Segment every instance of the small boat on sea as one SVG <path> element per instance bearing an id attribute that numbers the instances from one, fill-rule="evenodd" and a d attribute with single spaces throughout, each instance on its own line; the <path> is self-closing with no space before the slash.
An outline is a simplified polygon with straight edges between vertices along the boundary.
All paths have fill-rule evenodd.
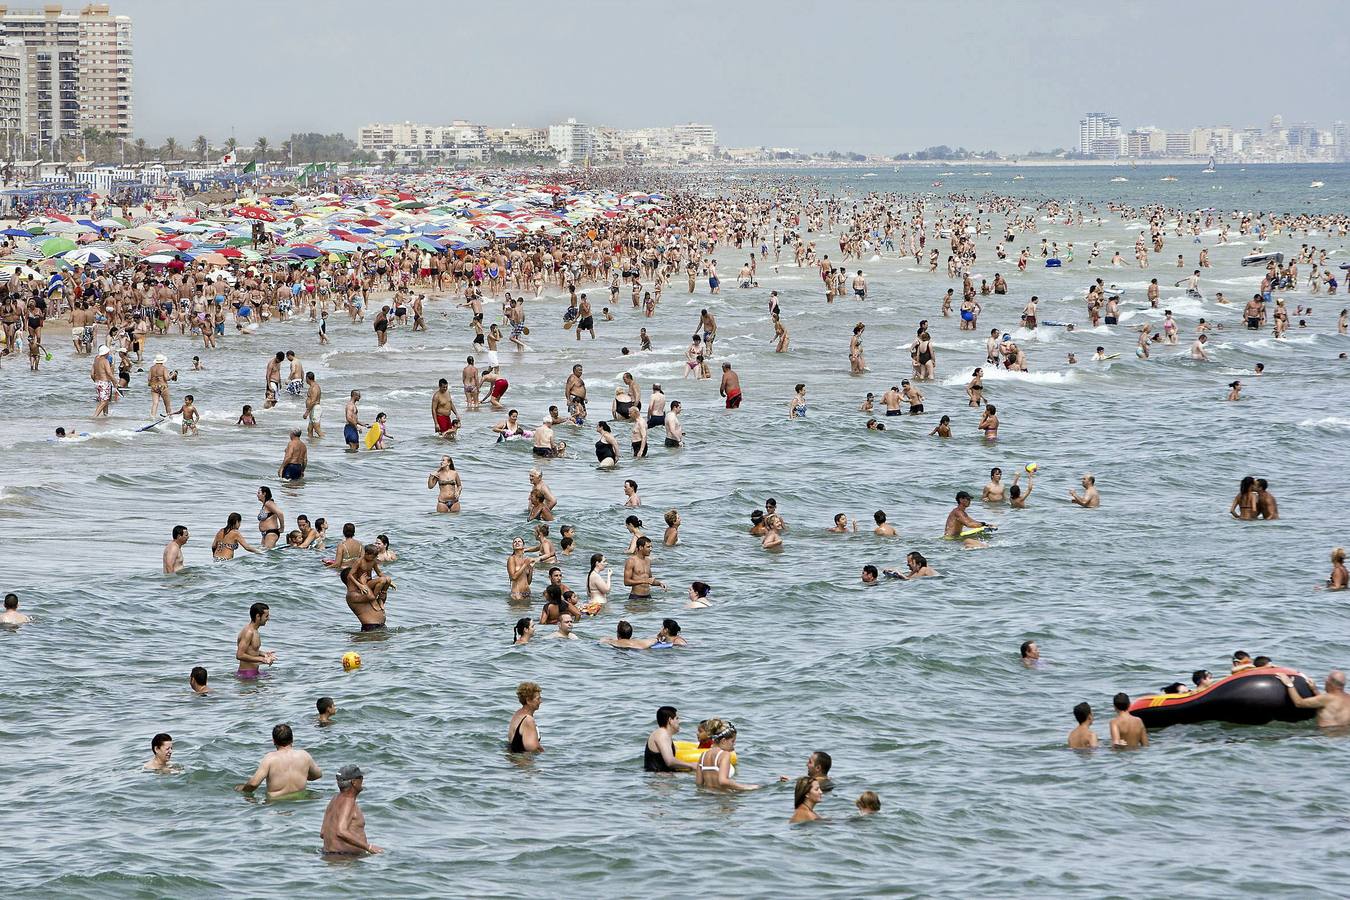
<path id="1" fill-rule="evenodd" d="M 1118 176 L 1111 179 L 1111 182 L 1114 183 L 1128 182 L 1129 178 Z"/>
<path id="2" fill-rule="evenodd" d="M 1324 181 L 1312 181 L 1309 186 L 1311 188 L 1319 188 L 1324 186 Z"/>
<path id="3" fill-rule="evenodd" d="M 1130 705 L 1130 712 L 1142 719 L 1146 728 L 1155 729 L 1177 724 L 1189 724 L 1212 721 L 1252 725 L 1263 725 L 1273 721 L 1298 722 L 1313 718 L 1317 710 L 1294 705 L 1279 675 L 1291 677 L 1298 695 L 1304 698 L 1312 697 L 1315 692 L 1302 675 L 1291 669 L 1267 667 L 1259 669 L 1248 669 L 1218 680 L 1203 689 L 1182 693 L 1168 693 L 1139 697 Z"/>
<path id="4" fill-rule="evenodd" d="M 1267 253 L 1253 253 L 1243 257 L 1240 264 L 1244 267 L 1256 265 L 1263 265 L 1273 260 L 1278 265 L 1282 265 L 1284 257 L 1283 252 L 1271 252 Z"/>
<path id="5" fill-rule="evenodd" d="M 1160 177 L 1160 181 L 1167 182 L 1174 182 L 1178 180 L 1175 176 L 1165 176 L 1161 178 Z"/>

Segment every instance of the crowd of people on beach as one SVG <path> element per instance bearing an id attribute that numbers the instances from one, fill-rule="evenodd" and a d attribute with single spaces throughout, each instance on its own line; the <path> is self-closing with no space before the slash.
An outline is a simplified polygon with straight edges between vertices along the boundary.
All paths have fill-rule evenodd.
<path id="1" fill-rule="evenodd" d="M 328 343 L 329 328 L 371 328 L 373 349 L 428 327 L 429 308 L 463 311 L 458 333 L 467 348 L 457 398 L 449 377 L 427 386 L 430 420 L 425 426 L 363 415 L 361 391 L 342 384 L 342 451 L 326 441 L 324 387 L 296 349 L 276 349 L 259 358 L 258 402 L 263 410 L 294 402 L 302 422 L 278 451 L 276 478 L 301 486 L 313 452 L 380 452 L 423 427 L 450 442 L 461 438 L 469 415 L 498 415 L 490 440 L 529 442 L 532 464 L 523 482 L 522 534 L 511 537 L 502 593 L 517 602 L 533 601 L 535 575 L 545 578 L 538 615 L 517 618 L 511 643 L 524 646 L 541 637 L 576 640 L 575 623 L 608 613 L 614 572 L 603 553 L 590 554 L 586 576 L 570 588 L 565 570 L 580 547 L 575 526 L 557 522 L 559 499 L 546 480 L 547 460 L 577 455 L 583 429 L 592 428 L 597 469 L 661 454 L 673 464 L 690 437 L 681 400 L 627 372 L 612 393 L 593 398 L 580 362 L 559 373 L 562 394 L 539 421 L 527 421 L 504 401 L 511 387 L 501 354 L 531 352 L 527 337 L 564 306 L 556 326 L 583 348 L 622 313 L 652 320 L 672 293 L 724 293 L 716 253 L 735 254 L 733 286 L 748 303 L 768 303 L 774 353 L 792 352 L 777 292 L 757 292 L 761 269 L 791 267 L 816 273 L 824 304 L 849 303 L 851 321 L 876 297 L 861 263 L 878 255 L 902 257 L 952 283 L 933 315 L 976 333 L 990 297 L 1008 295 L 1033 258 L 1070 266 L 1076 248 L 1032 237 L 1043 217 L 1083 227 L 1107 215 L 1140 223 L 1134 265 L 1147 270 L 1172 238 L 1189 240 L 1217 228 L 1219 245 L 1239 234 L 1256 241 L 1309 233 L 1345 238 L 1350 216 L 1219 213 L 1114 204 L 1073 208 L 1046 200 L 1031 213 L 1017 196 L 869 196 L 844 200 L 798 186 L 772 185 L 706 196 L 676 188 L 640 210 L 579 221 L 557 234 L 486 238 L 478 248 L 437 253 L 414 243 L 296 259 L 258 258 L 171 266 L 125 255 L 67 268 L 54 278 L 12 277 L 0 295 L 1 360 L 26 348 L 32 373 L 51 363 L 52 327 L 70 327 L 70 350 L 58 365 L 89 365 L 92 420 L 107 417 L 129 400 L 128 386 L 145 384 L 150 429 L 174 425 L 186 436 L 202 431 L 202 412 L 191 394 L 174 401 L 179 374 L 158 349 L 200 344 L 191 369 L 206 370 L 213 350 L 230 341 L 257 346 L 277 322 L 306 321 L 316 348 Z M 384 630 L 398 556 L 388 534 L 361 541 L 358 523 L 344 522 L 330 556 L 327 518 L 297 514 L 291 527 L 271 485 L 257 485 L 256 543 L 249 542 L 240 512 L 229 512 L 208 545 L 211 560 L 282 549 L 318 551 L 362 631 Z M 1208 362 L 1207 333 L 1225 328 L 1271 329 L 1275 339 L 1312 318 L 1311 304 L 1289 311 L 1280 290 L 1332 296 L 1340 289 L 1326 249 L 1305 242 L 1288 260 L 1268 260 L 1259 290 L 1240 311 L 1218 293 L 1213 302 L 1233 309 L 1232 322 L 1198 321 L 1191 359 Z M 758 787 L 735 779 L 736 726 L 720 717 L 700 721 L 695 745 L 680 753 L 678 710 L 663 704 L 642 752 L 645 772 L 691 772 L 700 788 L 741 791 Z M 675 384 L 715 379 L 726 411 L 757 402 L 780 404 L 792 421 L 809 417 L 811 385 L 800 381 L 788 398 L 756 398 L 730 361 L 720 361 L 717 316 L 706 307 L 689 316 L 690 340 Z M 921 319 L 908 345 L 910 376 L 862 400 L 860 426 L 882 431 L 891 417 L 929 415 L 926 391 L 942 367 L 929 319 Z M 621 488 L 628 545 L 620 576 L 630 602 L 669 589 L 653 570 L 654 550 L 680 543 L 681 510 L 664 509 L 659 546 L 642 531 L 640 482 L 630 477 Z M 266 783 L 269 799 L 295 794 L 323 773 L 284 723 L 272 730 L 274 748 L 240 790 L 251 792 Z M 328 853 L 373 853 L 358 801 L 365 773 L 344 765 L 320 830 Z M 988 330 L 986 366 L 1025 373 L 1033 363 L 1014 332 L 1075 325 L 1045 321 L 1033 295 L 1012 324 Z M 676 650 L 689 645 L 677 618 L 646 627 L 621 617 L 603 644 L 624 651 Z M 237 679 L 256 680 L 279 659 L 260 638 L 272 609 L 259 601 L 236 638 Z M 794 783 L 792 823 L 819 819 L 816 806 L 833 787 L 829 752 L 814 751 Z M 452 515 L 476 501 L 447 446 L 425 481 L 437 513 Z M 959 490 L 941 528 L 943 538 L 971 551 L 987 547 L 996 529 L 971 511 L 977 495 Z M 544 751 L 536 721 L 543 689 L 524 680 L 505 733 L 512 754 Z M 997 466 L 978 495 L 980 505 L 1024 509 L 1035 491 L 1038 468 L 1029 462 L 1006 484 Z M 993 445 L 1002 427 L 997 407 L 986 399 L 983 367 L 973 369 L 964 390 L 969 431 Z M 1278 506 L 1265 479 L 1247 476 L 1229 510 L 1239 520 L 1278 520 Z M 1343 673 L 1333 671 L 1314 701 L 1291 691 L 1295 704 L 1316 703 L 1319 725 L 1350 725 Z M 1085 292 L 1085 318 L 1092 326 L 1120 324 L 1122 292 L 1096 276 Z M 917 548 L 898 565 L 862 565 L 863 584 L 940 576 Z M 749 515 L 749 534 L 772 553 L 790 530 L 773 497 Z M 1147 731 L 1118 693 L 1110 733 L 1113 747 L 1147 746 Z M 188 567 L 189 528 L 175 524 L 163 551 L 162 571 L 172 577 Z M 1067 489 L 1067 502 L 1085 511 L 1102 506 L 1096 475 L 1088 471 Z M 1181 340 L 1170 309 L 1158 333 L 1140 325 L 1135 355 Z M 866 376 L 865 321 L 856 321 L 847 343 L 848 373 Z M 1096 747 L 1091 706 L 1079 703 L 1069 747 Z M 976 285 L 977 240 L 997 237 L 994 254 L 1002 271 Z M 149 771 L 172 772 L 173 738 L 165 731 L 152 737 Z M 687 610 L 696 618 L 715 605 L 709 581 L 690 580 Z M 1210 260 L 1203 249 L 1177 286 L 1198 294 Z M 613 191 L 637 187 L 634 172 L 587 175 Z M 1327 589 L 1347 588 L 1344 549 L 1335 549 Z M 829 522 L 798 526 L 856 533 L 857 519 L 842 511 Z M 1096 243 L 1086 253 L 1089 270 L 1126 266 L 1119 253 L 1103 263 Z M 29 622 L 10 593 L 0 623 L 16 627 Z M 194 664 L 188 683 L 197 694 L 210 692 L 206 667 Z M 874 535 L 892 537 L 897 531 L 880 508 L 872 514 Z M 945 413 L 929 434 L 943 441 L 960 435 Z M 878 795 L 865 790 L 854 804 L 860 815 L 880 809 Z M 640 354 L 652 347 L 644 326 L 622 354 Z M 337 704 L 327 696 L 316 701 L 321 725 L 331 723 Z M 1155 277 L 1142 301 L 1153 310 L 1164 300 Z M 239 411 L 235 428 L 257 426 L 251 403 Z M 1035 666 L 1040 654 L 1034 643 L 1022 646 L 1022 661 Z M 1336 331 L 1347 333 L 1347 311 L 1340 310 Z M 1228 400 L 1239 400 L 1240 382 L 1230 383 Z M 1113 359 L 1103 344 L 1091 360 Z M 79 433 L 62 425 L 58 442 Z"/>

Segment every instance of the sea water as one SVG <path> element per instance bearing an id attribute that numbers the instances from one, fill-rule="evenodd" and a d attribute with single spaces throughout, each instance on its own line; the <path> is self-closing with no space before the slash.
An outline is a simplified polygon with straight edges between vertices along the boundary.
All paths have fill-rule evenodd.
<path id="1" fill-rule="evenodd" d="M 0 373 L 6 427 L 0 437 L 0 590 L 18 592 L 34 624 L 0 635 L 0 829 L 10 890 L 69 897 L 218 895 L 246 883 L 292 894 L 583 896 L 678 895 L 1206 896 L 1338 893 L 1349 868 L 1334 843 L 1345 827 L 1340 773 L 1350 744 L 1304 725 L 1177 727 L 1154 733 L 1148 751 L 1076 753 L 1063 748 L 1075 702 L 1090 701 L 1104 742 L 1113 693 L 1146 694 L 1246 648 L 1317 676 L 1349 662 L 1343 601 L 1317 590 L 1350 510 L 1341 483 L 1349 434 L 1347 338 L 1334 333 L 1344 296 L 1283 295 L 1316 311 L 1283 342 L 1241 328 L 1239 314 L 1261 273 L 1237 265 L 1251 239 L 1172 236 L 1149 270 L 1086 265 L 1093 240 L 1130 258 L 1137 229 L 1100 205 L 1111 198 L 1192 209 L 1346 211 L 1348 167 L 1222 167 L 1213 175 L 1142 167 L 1117 184 L 1110 168 L 956 170 L 935 190 L 936 171 L 813 171 L 823 193 L 844 197 L 871 191 L 991 192 L 1098 204 L 1102 225 L 1043 222 L 1012 247 L 1075 241 L 1073 264 L 1018 273 L 981 237 L 976 273 L 1008 277 L 1010 295 L 987 298 L 976 332 L 938 314 L 949 280 L 893 253 L 847 265 L 868 275 L 869 300 L 826 303 L 815 271 L 760 261 L 758 290 L 734 287 L 746 251 L 718 250 L 722 294 L 671 283 L 654 319 L 633 312 L 625 291 L 595 341 L 561 330 L 558 291 L 528 303 L 531 353 L 501 350 L 510 403 L 530 426 L 557 403 L 572 363 L 583 363 L 597 422 L 624 370 L 684 404 L 687 447 L 627 458 L 609 473 L 594 469 L 593 428 L 558 428 L 569 457 L 542 463 L 562 522 L 577 526 L 578 551 L 563 563 L 567 584 L 581 589 L 591 552 L 605 552 L 617 577 L 609 610 L 578 625 L 581 641 L 510 646 L 514 619 L 538 613 L 543 571 L 530 604 L 510 602 L 504 563 L 513 536 L 526 536 L 528 442 L 493 443 L 493 412 L 470 413 L 452 444 L 431 436 L 430 393 L 441 376 L 456 386 L 469 346 L 466 310 L 432 299 L 425 334 L 397 328 L 379 352 L 370 327 L 332 316 L 326 348 L 307 321 L 279 322 L 206 353 L 186 337 L 150 340 L 180 373 L 171 398 L 192 392 L 205 417 L 196 437 L 149 422 L 143 374 L 108 420 L 93 422 L 88 358 L 73 359 L 58 325 L 46 331 L 56 359 L 35 376 L 11 356 Z M 320 555 L 286 550 L 212 564 L 208 544 L 233 510 L 255 542 L 256 488 L 267 484 L 287 515 L 356 523 L 363 541 L 385 532 L 398 552 L 387 634 L 361 635 Z M 689 740 L 697 720 L 717 715 L 738 725 L 739 780 L 768 787 L 740 796 L 698 791 L 689 777 L 643 774 L 642 745 L 659 704 L 677 705 Z M 275 476 L 290 427 L 304 427 L 297 399 L 261 409 L 266 358 L 292 348 L 325 388 L 325 438 L 312 444 L 305 483 L 283 487 Z M 939 538 L 956 490 L 978 491 L 995 465 L 1010 476 L 1032 461 L 1040 467 L 1027 510 L 975 504 L 970 512 L 1001 527 L 987 551 L 963 551 Z M 368 837 L 389 852 L 351 864 L 322 859 L 318 829 L 335 770 L 350 763 L 363 767 Z M 253 770 L 281 721 L 326 772 L 312 799 L 268 804 L 232 792 Z M 859 403 L 910 375 L 907 345 L 924 317 L 937 345 L 937 380 L 922 385 L 928 413 L 868 432 Z M 1029 374 L 986 370 L 986 395 L 1003 421 L 997 443 L 982 441 L 963 389 L 993 326 L 1011 332 L 1028 352 Z M 622 479 L 638 480 L 655 573 L 671 587 L 648 601 L 624 601 Z M 683 353 L 703 307 L 720 323 L 713 369 L 730 360 L 743 381 L 744 407 L 725 412 L 714 381 L 684 380 Z M 817 748 L 833 754 L 835 789 L 817 809 L 829 822 L 790 828 L 793 778 Z M 520 760 L 504 752 L 516 684 L 541 683 L 543 754 Z M 273 609 L 261 641 L 279 657 L 264 680 L 235 682 L 234 639 L 258 599 Z M 340 409 L 350 389 L 362 390 L 362 421 L 387 411 L 393 447 L 384 453 L 343 453 Z M 617 652 L 597 644 L 624 617 L 650 637 L 665 616 L 679 619 L 691 646 L 677 651 Z M 1227 510 L 1245 474 L 1267 477 L 1282 509 L 1279 522 L 1235 522 Z M 1081 295 L 1095 276 L 1125 287 L 1121 326 L 1087 330 Z M 463 513 L 439 516 L 425 477 L 449 451 L 464 480 Z M 943 577 L 863 587 L 863 564 L 902 568 L 908 550 L 920 550 Z M 747 534 L 749 514 L 772 496 L 789 526 L 781 552 L 767 553 Z M 1182 342 L 1136 359 L 1134 326 L 1175 310 Z M 160 550 L 175 523 L 191 528 L 185 575 L 160 575 Z M 140 772 L 158 731 L 172 733 L 179 776 Z M 1340 238 L 1276 235 L 1265 249 L 1290 253 L 1306 241 L 1350 262 Z M 1210 336 L 1211 363 L 1191 362 L 1187 351 L 1198 316 L 1226 326 Z M 1211 249 L 1202 303 L 1179 296 L 1201 245 Z M 1082 511 L 1066 499 L 1084 472 L 1096 474 L 1102 508 Z M 792 351 L 776 355 L 766 303 L 777 288 Z M 1018 331 L 1018 313 L 1034 292 L 1042 319 L 1085 326 Z M 862 320 L 869 374 L 848 375 L 848 335 Z M 685 519 L 679 547 L 660 547 L 661 513 L 674 507 Z M 713 585 L 711 609 L 686 610 L 685 589 L 696 578 Z M 329 694 L 340 707 L 332 728 L 317 728 L 313 701 Z M 212 695 L 192 696 L 186 676 L 195 664 L 210 668 Z M 880 794 L 882 813 L 857 819 L 852 802 L 863 789 Z M 808 384 L 808 417 L 787 420 L 794 383 Z M 46 440 L 58 424 L 93 436 L 71 446 Z M 1016 648 L 1036 639 L 1045 665 L 1024 669 Z M 858 534 L 825 533 L 836 511 L 859 521 Z M 870 534 L 876 509 L 886 510 L 899 538 Z M 1155 275 L 1164 289 L 1160 310 L 1145 309 L 1144 288 Z M 260 427 L 234 426 L 242 403 L 254 404 Z M 951 440 L 928 436 L 940 415 L 952 416 Z M 1242 378 L 1244 401 L 1223 403 L 1227 382 Z M 365 662 L 344 674 L 339 657 L 351 649 Z M 823 252 L 839 253 L 832 235 L 809 235 Z M 1099 343 L 1120 359 L 1090 363 Z M 636 352 L 644 325 L 656 350 Z"/>

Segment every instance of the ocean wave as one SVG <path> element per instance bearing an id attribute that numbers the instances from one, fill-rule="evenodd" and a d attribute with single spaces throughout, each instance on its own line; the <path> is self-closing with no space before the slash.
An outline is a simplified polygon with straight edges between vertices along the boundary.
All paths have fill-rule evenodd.
<path id="1" fill-rule="evenodd" d="M 1346 432 L 1350 432 L 1350 418 L 1330 416 L 1317 419 L 1307 419 L 1297 423 L 1297 427 L 1304 430 Z"/>
<path id="2" fill-rule="evenodd" d="M 985 367 L 983 374 L 984 381 L 1026 382 L 1031 384 L 1056 385 L 1072 384 L 1080 380 L 1076 372 L 1025 372 L 1011 371 L 999 368 Z M 943 385 L 964 387 L 972 376 L 969 370 L 943 378 L 941 382 Z"/>

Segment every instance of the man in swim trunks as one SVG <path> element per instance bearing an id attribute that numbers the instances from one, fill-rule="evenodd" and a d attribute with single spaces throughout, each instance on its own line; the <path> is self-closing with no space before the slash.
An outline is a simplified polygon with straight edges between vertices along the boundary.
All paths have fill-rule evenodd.
<path id="1" fill-rule="evenodd" d="M 434 427 L 437 435 L 447 439 L 455 436 L 460 425 L 458 412 L 448 387 L 448 379 L 440 378 L 438 384 L 438 388 L 432 398 L 432 411 Z"/>
<path id="2" fill-rule="evenodd" d="M 738 409 L 741 404 L 742 396 L 738 374 L 734 372 L 730 362 L 722 362 L 722 377 L 720 387 L 720 395 L 725 397 L 725 409 Z"/>
<path id="3" fill-rule="evenodd" d="M 645 536 L 636 539 L 635 553 L 626 560 L 624 568 L 624 585 L 630 587 L 629 599 L 650 599 L 652 586 L 666 589 L 666 584 L 652 576 L 650 560 L 651 554 L 651 540 Z"/>
<path id="4" fill-rule="evenodd" d="M 558 456 L 558 448 L 549 419 L 545 418 L 535 429 L 533 435 L 533 455 L 541 457 L 550 458 Z"/>
<path id="5" fill-rule="evenodd" d="M 898 386 L 893 385 L 889 390 L 884 393 L 881 398 L 881 402 L 885 407 L 885 415 L 889 417 L 892 416 L 901 416 L 903 412 L 900 407 L 904 400 L 903 396 Z M 907 380 L 904 384 L 908 385 Z"/>
<path id="6" fill-rule="evenodd" d="M 270 618 L 270 606 L 261 602 L 255 602 L 250 608 L 250 622 L 238 633 L 236 657 L 239 663 L 238 678 L 255 679 L 259 677 L 259 666 L 264 665 L 272 665 L 276 658 L 276 652 L 263 650 L 260 646 L 260 628 L 266 625 Z"/>
<path id="7" fill-rule="evenodd" d="M 1339 670 L 1332 670 L 1325 679 L 1325 691 L 1318 693 L 1312 679 L 1303 676 L 1315 693 L 1312 697 L 1305 698 L 1298 694 L 1291 677 L 1287 675 L 1277 676 L 1287 689 L 1290 699 L 1298 708 L 1317 709 L 1317 725 L 1322 728 L 1342 728 L 1350 725 L 1350 696 L 1346 692 L 1346 674 Z"/>
<path id="8" fill-rule="evenodd" d="M 595 337 L 593 311 L 585 293 L 579 295 L 578 306 L 578 314 L 577 323 L 574 330 L 576 340 L 580 341 L 582 331 L 588 331 L 593 341 Z"/>
<path id="9" fill-rule="evenodd" d="M 322 391 L 316 380 L 313 372 L 306 372 L 306 408 L 302 418 L 309 422 L 307 430 L 309 438 L 322 437 L 322 430 L 320 426 L 322 414 L 321 405 Z"/>
<path id="10" fill-rule="evenodd" d="M 386 629 L 385 603 L 388 591 L 394 586 L 392 580 L 381 572 L 378 558 L 382 549 L 378 543 L 364 544 L 361 557 L 340 574 L 346 588 L 346 601 L 362 627 L 362 631 L 380 631 Z"/>
<path id="11" fill-rule="evenodd" d="M 358 406 L 362 394 L 356 390 L 352 390 L 345 408 L 344 441 L 348 450 L 354 452 L 358 450 L 360 438 L 359 429 L 367 426 L 359 422 L 359 413 Z"/>
<path id="12" fill-rule="evenodd" d="M 489 395 L 489 404 L 492 409 L 500 411 L 505 408 L 500 401 L 502 397 L 506 392 L 509 387 L 509 382 L 506 378 L 498 376 L 493 380 Z M 483 374 L 486 376 L 492 370 L 485 370 Z"/>
<path id="13" fill-rule="evenodd" d="M 1245 304 L 1243 315 L 1245 319 L 1246 326 L 1248 330 L 1257 330 L 1260 328 L 1263 309 L 1260 294 L 1256 294 Z"/>
<path id="14" fill-rule="evenodd" d="M 304 393 L 304 369 L 296 357 L 294 351 L 286 351 L 286 359 L 290 363 L 289 377 L 285 389 L 287 394 L 298 397 Z"/>
<path id="15" fill-rule="evenodd" d="M 964 546 L 969 549 L 986 548 L 987 544 L 972 537 L 961 538 L 961 534 L 963 530 L 975 528 L 980 529 L 989 529 L 988 523 L 975 520 L 968 514 L 967 510 L 972 501 L 972 496 L 967 492 L 961 491 L 956 494 L 956 505 L 948 514 L 944 528 L 944 538 L 948 540 L 961 540 Z"/>
<path id="16" fill-rule="evenodd" d="M 469 356 L 461 373 L 462 387 L 469 412 L 475 410 L 479 407 L 482 375 L 478 370 L 473 356 Z"/>
<path id="17" fill-rule="evenodd" d="M 98 417 L 108 415 L 110 403 L 114 393 L 114 374 L 111 362 L 109 358 L 110 350 L 106 344 L 100 346 L 98 354 L 93 361 L 91 377 L 96 389 L 96 404 L 93 416 Z"/>
<path id="18" fill-rule="evenodd" d="M 909 405 L 908 411 L 910 415 L 918 415 L 924 413 L 924 397 L 922 393 L 907 380 L 902 380 L 901 387 L 901 394 L 903 398 Z"/>
<path id="19" fill-rule="evenodd" d="M 282 462 L 278 470 L 278 474 L 283 480 L 296 481 L 303 479 L 307 461 L 307 447 L 301 437 L 302 432 L 298 429 L 291 429 L 289 441 L 285 449 Z"/>
<path id="20" fill-rule="evenodd" d="M 267 785 L 267 799 L 272 800 L 305 791 L 308 782 L 322 778 L 322 772 L 308 752 L 294 747 L 292 729 L 285 723 L 274 726 L 272 733 L 275 749 L 264 756 L 253 776 L 246 782 L 235 787 L 237 791 L 250 794 L 265 781 Z"/>
<path id="21" fill-rule="evenodd" d="M 565 381 L 564 390 L 564 398 L 570 414 L 577 405 L 585 406 L 587 398 L 587 391 L 583 376 L 583 368 L 579 363 L 572 367 L 571 373 Z"/>
<path id="22" fill-rule="evenodd" d="M 673 401 L 670 405 L 669 410 L 664 419 L 664 426 L 666 430 L 666 437 L 663 444 L 667 447 L 676 448 L 683 446 L 683 435 L 682 426 L 679 419 L 679 415 L 682 410 L 682 404 L 678 401 Z"/>

